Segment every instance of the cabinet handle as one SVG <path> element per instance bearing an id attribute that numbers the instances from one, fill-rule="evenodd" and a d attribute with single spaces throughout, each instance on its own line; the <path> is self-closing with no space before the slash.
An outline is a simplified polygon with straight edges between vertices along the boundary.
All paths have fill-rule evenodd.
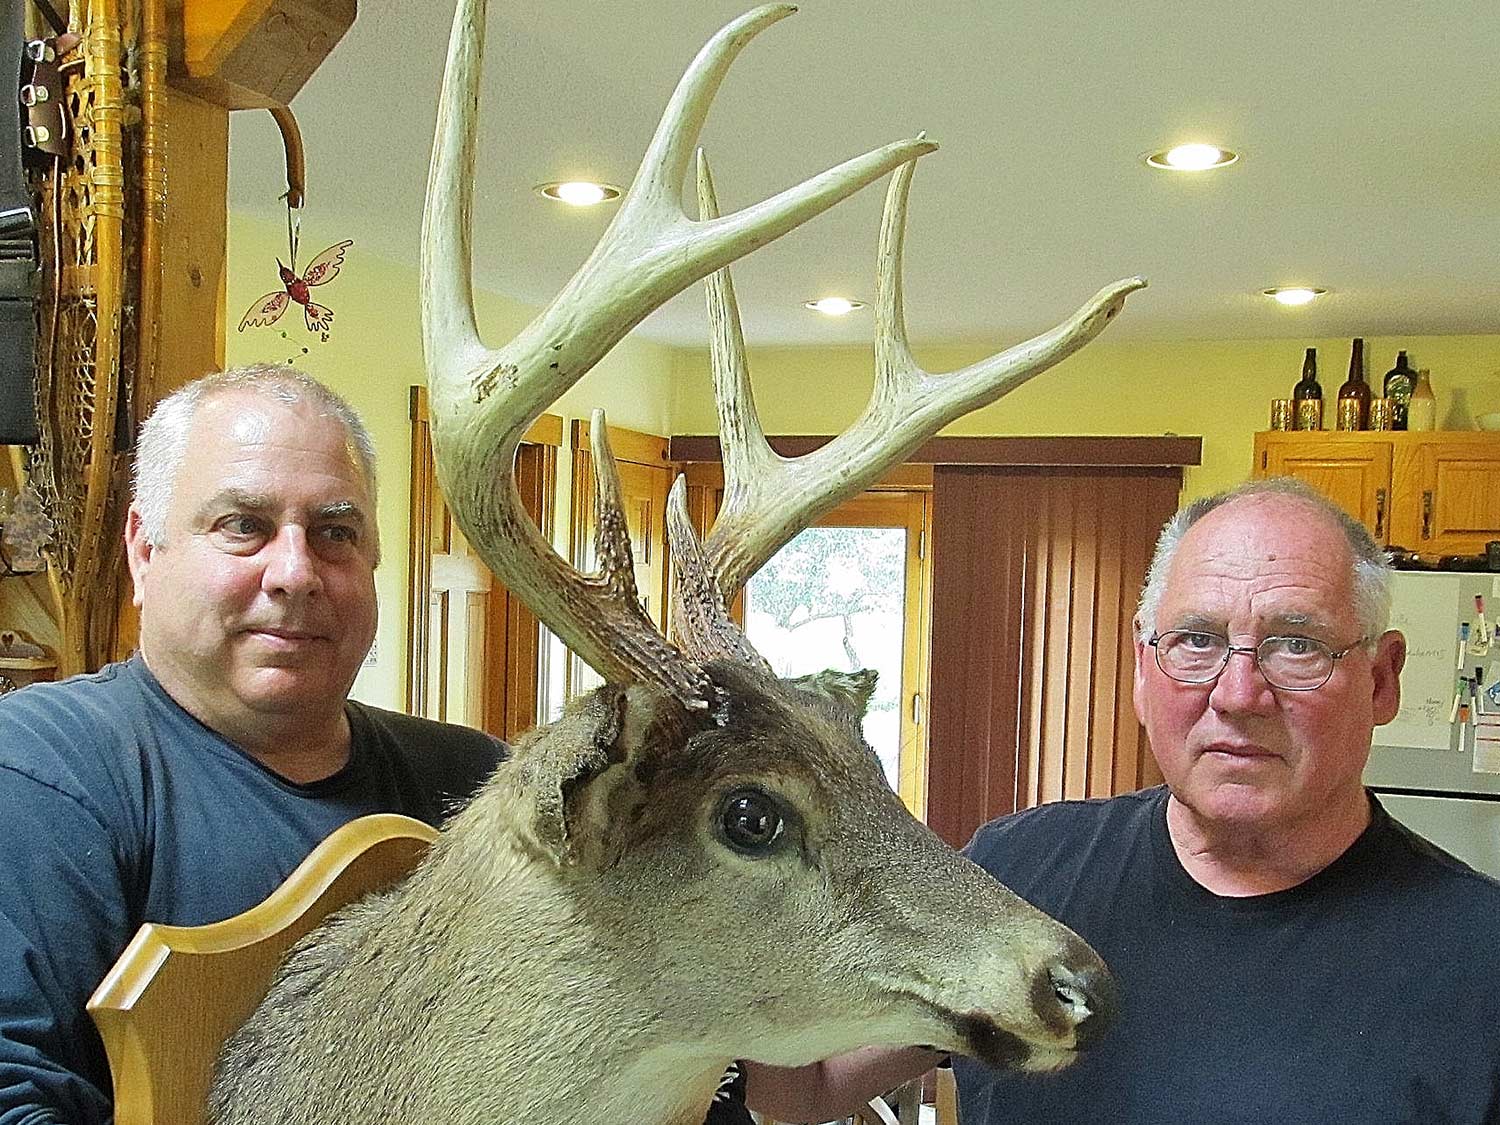
<path id="1" fill-rule="evenodd" d="M 1421 537 L 1425 540 L 1431 538 L 1432 494 L 1432 490 L 1423 490 L 1422 509 L 1422 526 Z"/>
<path id="2" fill-rule="evenodd" d="M 1384 533 L 1385 510 L 1386 504 L 1386 490 L 1382 488 L 1376 490 L 1376 514 L 1374 536 L 1378 542 L 1383 539 Z"/>

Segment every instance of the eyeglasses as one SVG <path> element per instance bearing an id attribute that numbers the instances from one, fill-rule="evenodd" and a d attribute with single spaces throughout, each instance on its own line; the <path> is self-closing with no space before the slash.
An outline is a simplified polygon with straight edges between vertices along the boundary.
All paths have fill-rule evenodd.
<path id="1" fill-rule="evenodd" d="M 1183 683 L 1200 684 L 1216 680 L 1226 667 L 1231 656 L 1238 652 L 1251 656 L 1261 674 L 1273 688 L 1289 691 L 1312 691 L 1322 686 L 1330 679 L 1337 661 L 1369 640 L 1366 635 L 1338 652 L 1316 639 L 1298 636 L 1269 636 L 1254 646 L 1233 646 L 1223 636 L 1192 630 L 1171 630 L 1151 636 L 1148 642 L 1155 650 L 1158 667 L 1170 678 Z"/>

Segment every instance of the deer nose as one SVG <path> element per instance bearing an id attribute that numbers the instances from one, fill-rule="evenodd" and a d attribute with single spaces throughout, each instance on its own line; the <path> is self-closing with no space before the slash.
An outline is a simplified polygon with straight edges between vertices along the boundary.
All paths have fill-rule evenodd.
<path id="1" fill-rule="evenodd" d="M 1056 964 L 1049 968 L 1048 977 L 1052 991 L 1065 1019 L 1073 1025 L 1076 1049 L 1083 1049 L 1093 1045 L 1112 1025 L 1118 1015 L 1118 989 L 1113 977 L 1105 966 L 1090 952 L 1087 957 Z"/>

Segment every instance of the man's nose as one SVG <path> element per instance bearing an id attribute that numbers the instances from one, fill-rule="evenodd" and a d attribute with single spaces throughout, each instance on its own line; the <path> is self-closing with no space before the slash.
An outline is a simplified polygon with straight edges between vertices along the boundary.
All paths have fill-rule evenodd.
<path id="1" fill-rule="evenodd" d="M 265 568 L 263 574 L 263 587 L 269 592 L 277 592 L 285 595 L 300 596 L 320 592 L 322 584 L 317 558 L 312 550 L 305 529 L 295 525 L 281 527 L 274 538 L 265 548 Z"/>
<path id="2" fill-rule="evenodd" d="M 1226 665 L 1215 682 L 1210 697 L 1210 703 L 1216 710 L 1227 711 L 1264 709 L 1267 705 L 1274 702 L 1274 692 L 1261 672 L 1253 650 L 1236 649 L 1231 651 Z"/>

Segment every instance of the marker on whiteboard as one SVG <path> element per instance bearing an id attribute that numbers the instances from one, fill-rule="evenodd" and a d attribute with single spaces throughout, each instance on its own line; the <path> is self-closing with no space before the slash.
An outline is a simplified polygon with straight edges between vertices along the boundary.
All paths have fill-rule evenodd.
<path id="1" fill-rule="evenodd" d="M 1483 595 L 1475 595 L 1474 600 L 1476 611 L 1476 616 L 1470 629 L 1467 650 L 1472 656 L 1484 656 L 1489 652 L 1491 640 L 1491 632 L 1485 616 Z"/>
<path id="2" fill-rule="evenodd" d="M 1456 661 L 1457 672 L 1462 673 L 1464 665 L 1464 657 L 1470 631 L 1470 626 L 1468 622 L 1464 622 L 1459 625 L 1459 631 Z"/>

